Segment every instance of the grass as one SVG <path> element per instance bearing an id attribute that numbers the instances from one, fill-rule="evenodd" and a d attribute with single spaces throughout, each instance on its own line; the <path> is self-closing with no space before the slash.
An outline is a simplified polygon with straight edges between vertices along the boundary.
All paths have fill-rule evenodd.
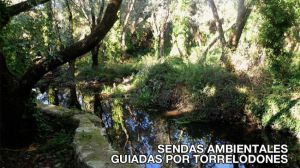
<path id="1" fill-rule="evenodd" d="M 90 67 L 84 66 L 79 68 L 77 75 L 77 79 L 80 81 L 88 81 L 92 79 L 93 80 L 94 79 L 104 81 L 113 81 L 117 79 L 117 78 L 121 78 L 132 75 L 132 74 L 137 72 L 137 67 L 138 65 L 134 62 L 126 62 L 122 64 L 119 63 L 109 62 L 101 66 L 100 64 L 97 69 L 93 69 Z"/>
<path id="2" fill-rule="evenodd" d="M 234 115 L 243 110 L 246 101 L 246 97 L 244 93 L 240 92 L 237 88 L 243 85 L 236 76 L 228 72 L 218 65 L 211 64 L 193 63 L 187 58 L 173 57 L 169 57 L 158 59 L 154 57 L 147 56 L 139 61 L 139 72 L 131 76 L 130 82 L 125 84 L 121 83 L 112 87 L 106 86 L 102 92 L 106 94 L 114 95 L 114 97 L 120 97 L 129 94 L 129 100 L 136 108 L 147 109 L 158 109 L 162 111 L 178 107 L 180 103 L 184 105 L 189 104 L 196 108 L 194 110 L 201 110 L 201 113 L 194 113 L 189 116 L 189 120 L 203 120 L 203 116 L 206 120 L 215 112 L 222 114 L 223 117 L 230 118 L 231 114 Z"/>
<path id="3" fill-rule="evenodd" d="M 282 130 L 286 130 L 296 134 L 299 138 L 300 126 L 300 89 L 299 85 L 291 84 L 287 85 L 279 84 L 272 84 L 270 87 L 264 88 L 267 93 L 263 94 L 259 94 L 253 97 L 250 105 L 252 114 L 256 117 L 259 122 L 265 127 L 269 126 L 275 129 Z"/>
<path id="4" fill-rule="evenodd" d="M 300 108 L 299 97 L 299 88 L 300 84 L 297 75 L 291 75 L 294 77 L 287 80 L 283 83 L 279 80 L 277 80 L 270 70 L 262 71 L 268 78 L 267 82 L 261 77 L 256 77 L 257 71 L 250 75 L 246 72 L 244 77 L 227 71 L 219 65 L 220 50 L 212 50 L 205 60 L 199 58 L 197 51 L 193 52 L 189 57 L 181 58 L 177 56 L 166 56 L 159 59 L 152 54 L 144 55 L 128 60 L 122 63 L 108 62 L 94 70 L 86 66 L 79 66 L 77 77 L 80 81 L 93 79 L 109 81 L 102 89 L 102 94 L 109 95 L 108 97 L 129 98 L 130 103 L 137 108 L 146 109 L 153 108 L 162 111 L 177 108 L 181 105 L 191 104 L 196 111 L 186 116 L 183 120 L 177 122 L 204 121 L 213 117 L 226 120 L 242 120 L 240 113 L 246 113 L 253 116 L 259 124 L 265 127 L 270 126 L 277 129 L 284 129 L 295 133 L 300 132 L 299 115 Z M 300 54 L 296 54 L 292 63 L 289 72 L 297 74 L 300 65 L 298 60 Z M 259 83 L 253 83 L 247 79 L 247 74 L 250 79 L 251 77 L 261 78 Z M 128 79 L 125 83 L 123 79 Z"/>

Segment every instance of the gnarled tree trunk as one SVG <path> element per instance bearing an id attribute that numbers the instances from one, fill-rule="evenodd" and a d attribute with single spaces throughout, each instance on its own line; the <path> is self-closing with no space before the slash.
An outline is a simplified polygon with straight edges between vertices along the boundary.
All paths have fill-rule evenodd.
<path id="1" fill-rule="evenodd" d="M 85 38 L 58 52 L 57 57 L 50 60 L 42 59 L 35 63 L 26 71 L 22 77 L 18 78 L 13 75 L 8 69 L 6 63 L 5 56 L 2 51 L 3 46 L 0 46 L 0 120 L 0 146 L 18 147 L 28 143 L 25 142 L 32 138 L 34 134 L 29 133 L 35 130 L 29 127 L 36 123 L 29 118 L 25 120 L 24 117 L 25 108 L 30 99 L 31 90 L 38 81 L 48 72 L 87 53 L 101 41 L 114 24 L 118 18 L 117 14 L 122 0 L 111 0 L 108 4 L 103 18 L 100 24 Z M 47 2 L 47 0 L 37 0 L 34 5 L 29 1 L 25 1 L 7 8 L 8 13 L 4 18 L 10 18 L 22 12 L 30 10 L 33 6 L 37 6 L 39 4 Z M 1 23 L 0 29 L 5 26 L 8 22 L 6 23 Z M 0 15 L 0 20 L 3 19 L 4 15 Z"/>
<path id="2" fill-rule="evenodd" d="M 0 53 L 0 97 L 0 136 L 0 145 L 11 147 L 20 147 L 29 142 L 33 139 L 34 131 L 35 133 L 34 126 L 34 122 L 32 122 L 32 116 L 27 116 L 24 118 L 26 106 L 30 98 L 31 88 L 23 87 L 21 82 L 12 74 L 10 72 L 7 67 L 4 55 Z"/>

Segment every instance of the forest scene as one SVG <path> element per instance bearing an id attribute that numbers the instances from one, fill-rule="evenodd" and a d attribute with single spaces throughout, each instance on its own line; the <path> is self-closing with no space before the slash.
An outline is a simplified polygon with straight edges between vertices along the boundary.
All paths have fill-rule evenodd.
<path id="1" fill-rule="evenodd" d="M 82 168 L 97 167 L 196 168 L 300 168 L 300 0 L 294 0 L 0 0 L 0 168 Z M 127 165 L 112 164 L 109 158 L 111 151 L 121 154 L 134 155 L 155 155 L 159 144 L 201 144 L 205 147 L 211 144 L 288 144 L 288 163 L 283 164 L 229 163 L 198 163 L 193 160 L 188 164 L 174 163 Z M 97 163 L 95 158 L 103 159 Z"/>

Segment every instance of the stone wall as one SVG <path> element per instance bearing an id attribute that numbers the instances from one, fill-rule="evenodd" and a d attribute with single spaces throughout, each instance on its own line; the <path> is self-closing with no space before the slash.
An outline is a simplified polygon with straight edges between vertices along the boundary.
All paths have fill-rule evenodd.
<path id="1" fill-rule="evenodd" d="M 74 149 L 76 153 L 75 156 L 76 167 L 79 168 L 121 168 L 140 167 L 132 164 L 113 164 L 110 159 L 113 154 L 118 154 L 118 152 L 113 149 L 102 132 L 101 129 L 100 119 L 96 116 L 89 113 L 76 110 L 72 110 L 52 105 L 48 106 L 42 105 L 38 105 L 38 108 L 43 112 L 49 115 L 53 115 L 61 117 L 65 116 L 70 117 L 75 121 L 73 122 L 78 122 L 78 126 L 75 132 L 73 142 Z"/>

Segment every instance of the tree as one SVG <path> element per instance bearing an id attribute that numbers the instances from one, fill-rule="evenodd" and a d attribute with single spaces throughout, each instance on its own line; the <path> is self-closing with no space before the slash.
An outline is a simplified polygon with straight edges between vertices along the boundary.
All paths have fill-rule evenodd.
<path id="1" fill-rule="evenodd" d="M 293 54 L 286 51 L 285 44 L 286 34 L 291 27 L 297 22 L 297 18 L 299 17 L 299 13 L 300 5 L 299 1 L 293 0 L 284 0 L 282 1 L 263 1 L 259 4 L 260 10 L 261 15 L 262 13 L 263 18 L 263 22 L 260 28 L 259 37 L 259 41 L 262 46 L 268 49 L 268 53 L 270 68 L 275 77 L 283 82 L 287 82 L 292 76 L 290 65 L 292 61 Z"/>
<path id="2" fill-rule="evenodd" d="M 153 0 L 152 5 L 152 9 L 153 11 L 151 17 L 151 21 L 153 32 L 153 33 L 155 40 L 155 46 L 156 56 L 160 57 L 164 55 L 164 54 L 165 34 L 169 20 L 170 12 L 170 4 L 171 2 L 169 0 L 162 3 L 160 1 L 154 0 Z"/>
<path id="3" fill-rule="evenodd" d="M 90 30 L 93 31 L 97 25 L 101 22 L 103 15 L 105 5 L 105 1 L 103 0 L 88 0 L 88 2 L 87 2 L 84 0 L 77 0 L 79 1 L 74 1 L 74 4 L 78 12 L 85 18 L 89 25 Z M 99 48 L 100 48 L 102 44 L 100 43 L 94 47 L 91 51 L 92 63 L 92 68 L 97 68 L 99 65 L 98 56 L 99 52 Z M 96 10 L 96 8 L 98 9 L 100 10 Z"/>
<path id="4" fill-rule="evenodd" d="M 31 90 L 38 81 L 48 72 L 62 65 L 79 57 L 92 50 L 105 36 L 114 24 L 118 18 L 117 14 L 122 0 L 110 0 L 105 11 L 104 16 L 100 24 L 96 26 L 94 30 L 87 36 L 83 39 L 57 52 L 56 56 L 51 59 L 44 58 L 32 64 L 22 76 L 18 77 L 12 74 L 7 66 L 6 57 L 3 51 L 3 42 L 0 43 L 1 48 L 0 53 L 0 103 L 1 110 L 0 117 L 0 145 L 14 147 L 21 144 L 20 140 L 29 139 L 28 135 L 24 135 L 22 127 L 27 124 L 22 118 L 25 110 L 26 104 L 30 99 Z M 29 11 L 31 8 L 43 3 L 50 1 L 48 0 L 42 0 L 33 2 L 28 0 L 11 6 L 1 5 L 4 9 L 0 11 L 6 15 L 0 15 L 1 25 L 1 34 L 3 29 L 8 23 L 11 18 L 23 12 Z"/>
<path id="5" fill-rule="evenodd" d="M 237 47 L 241 37 L 243 31 L 249 17 L 251 13 L 253 4 L 254 2 L 253 0 L 247 4 L 245 1 L 246 0 L 238 0 L 238 7 L 236 21 L 234 31 L 231 37 L 230 36 L 229 44 L 230 48 L 234 49 L 234 51 Z"/>
<path id="6" fill-rule="evenodd" d="M 0 28 L 2 29 L 7 23 L 8 25 L 9 20 L 13 17 L 25 11 L 26 11 L 30 10 L 33 6 L 37 6 L 41 4 L 43 4 L 49 1 L 50 0 L 38 0 L 34 1 L 28 0 L 29 1 L 24 1 L 14 5 L 5 7 L 7 6 L 6 5 L 4 1 L 0 1 L 1 11 Z"/>
<path id="7" fill-rule="evenodd" d="M 229 71 L 230 69 L 231 71 L 232 67 L 231 63 L 225 52 L 227 47 L 228 48 L 234 50 L 236 50 L 237 47 L 241 37 L 243 31 L 247 21 L 250 15 L 254 1 L 250 1 L 247 5 L 245 1 L 246 0 L 238 0 L 238 5 L 236 21 L 234 24 L 224 31 L 223 27 L 222 26 L 222 22 L 219 16 L 217 8 L 215 4 L 214 0 L 208 0 L 210 6 L 215 20 L 216 26 L 218 32 L 218 36 L 213 39 L 208 45 L 205 50 L 203 55 L 205 57 L 209 49 L 220 39 L 222 51 L 221 60 L 221 61 Z M 229 40 L 230 41 L 226 41 L 225 35 L 225 31 L 229 30 L 233 28 L 233 32 Z"/>
<path id="8" fill-rule="evenodd" d="M 226 60 L 227 60 L 225 53 L 225 49 L 227 45 L 226 39 L 225 38 L 224 31 L 223 29 L 221 20 L 220 20 L 216 5 L 215 6 L 214 0 L 208 0 L 209 3 L 213 13 L 214 18 L 216 22 L 217 28 L 219 34 L 219 38 L 221 43 L 222 49 L 221 61 L 226 64 Z"/>
<path id="9" fill-rule="evenodd" d="M 121 9 L 120 10 L 120 38 L 122 59 L 126 59 L 127 55 L 130 51 L 131 49 L 136 47 L 136 44 L 138 40 L 137 34 L 145 31 L 147 30 L 143 29 L 144 24 L 147 20 L 147 19 L 150 15 L 150 10 L 149 12 L 147 8 L 149 5 L 149 1 L 145 0 L 138 0 L 140 1 L 132 0 L 126 0 L 122 5 Z M 131 36 L 130 43 L 128 39 L 127 41 L 127 36 Z M 139 28 L 144 30 L 141 30 L 143 31 L 137 30 Z"/>
<path id="10" fill-rule="evenodd" d="M 124 10 L 120 10 L 124 12 L 120 13 L 124 15 L 123 18 L 124 18 L 123 20 L 121 16 L 120 22 L 121 21 L 122 28 L 121 33 L 121 45 L 122 53 L 122 57 L 125 57 L 126 47 L 126 32 L 128 29 L 128 24 L 130 15 L 132 12 L 134 8 L 135 2 L 135 0 L 129 0 L 129 1 L 126 6 L 126 9 Z"/>
<path id="11" fill-rule="evenodd" d="M 70 107 L 74 107 L 78 109 L 81 109 L 81 106 L 79 102 L 78 101 L 77 97 L 76 84 L 74 83 L 75 75 L 75 65 L 76 59 L 69 61 L 69 67 L 68 72 L 71 79 L 70 86 L 69 85 L 70 93 L 70 98 L 69 105 Z M 67 8 L 68 13 L 69 27 L 69 42 L 71 45 L 74 44 L 73 29 L 74 29 L 73 26 L 74 25 L 73 20 L 73 16 L 70 5 L 68 0 L 65 0 L 65 4 Z"/>

